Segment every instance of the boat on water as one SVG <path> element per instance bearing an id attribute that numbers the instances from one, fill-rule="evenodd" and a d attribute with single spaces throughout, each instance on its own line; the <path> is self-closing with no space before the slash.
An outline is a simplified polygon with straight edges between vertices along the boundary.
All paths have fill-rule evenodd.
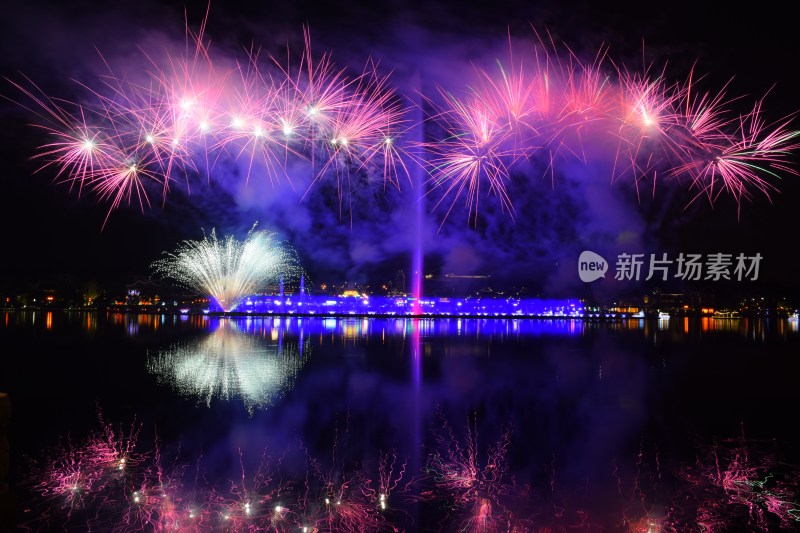
<path id="1" fill-rule="evenodd" d="M 666 312 L 660 311 L 656 312 L 651 310 L 646 312 L 641 310 L 637 312 L 630 315 L 630 318 L 635 319 L 654 319 L 665 320 L 670 318 L 670 314 Z"/>
<path id="2" fill-rule="evenodd" d="M 718 319 L 737 319 L 741 318 L 741 317 L 738 311 L 715 311 L 711 318 Z"/>

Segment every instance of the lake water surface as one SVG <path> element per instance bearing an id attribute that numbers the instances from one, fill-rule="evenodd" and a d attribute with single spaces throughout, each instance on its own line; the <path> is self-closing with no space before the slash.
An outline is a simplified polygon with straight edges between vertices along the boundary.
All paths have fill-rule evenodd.
<path id="1" fill-rule="evenodd" d="M 0 390 L 10 395 L 12 405 L 10 481 L 21 529 L 37 531 L 534 531 L 794 531 L 800 523 L 800 440 L 795 436 L 800 395 L 800 335 L 795 320 L 693 319 L 596 321 L 569 320 L 247 317 L 4 311 L 0 313 Z"/>

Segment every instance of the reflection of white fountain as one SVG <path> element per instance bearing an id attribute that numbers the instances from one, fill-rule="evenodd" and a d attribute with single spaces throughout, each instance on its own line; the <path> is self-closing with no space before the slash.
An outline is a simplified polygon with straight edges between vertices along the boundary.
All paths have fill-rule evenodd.
<path id="1" fill-rule="evenodd" d="M 251 413 L 255 408 L 270 406 L 293 386 L 297 375 L 305 361 L 302 353 L 308 354 L 308 347 L 304 350 L 297 341 L 285 343 L 282 330 L 272 332 L 277 334 L 263 338 L 240 331 L 232 321 L 222 320 L 218 329 L 211 334 L 197 341 L 176 343 L 160 350 L 148 358 L 147 367 L 149 372 L 157 376 L 159 382 L 171 385 L 183 395 L 202 399 L 209 407 L 213 398 L 225 399 L 240 398 Z"/>

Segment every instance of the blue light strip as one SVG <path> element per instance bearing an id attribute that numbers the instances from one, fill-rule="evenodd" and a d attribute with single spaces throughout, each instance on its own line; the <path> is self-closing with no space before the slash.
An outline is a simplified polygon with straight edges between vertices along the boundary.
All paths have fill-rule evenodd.
<path id="1" fill-rule="evenodd" d="M 351 296 L 306 295 L 292 296 L 268 295 L 254 295 L 247 298 L 230 314 L 256 314 L 345 316 L 349 315 L 362 316 L 454 316 L 479 317 L 573 317 L 577 318 L 586 316 L 583 303 L 577 299 L 461 298 L 422 298 L 417 302 L 413 297 Z M 212 301 L 209 311 L 213 313 L 222 313 L 222 309 Z M 414 313 L 416 303 L 420 312 Z"/>

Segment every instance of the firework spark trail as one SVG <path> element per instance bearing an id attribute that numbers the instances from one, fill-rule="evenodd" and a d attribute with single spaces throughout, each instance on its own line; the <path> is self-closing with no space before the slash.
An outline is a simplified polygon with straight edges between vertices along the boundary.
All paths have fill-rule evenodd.
<path id="1" fill-rule="evenodd" d="M 369 485 L 369 480 L 359 469 L 353 468 L 345 454 L 349 443 L 349 413 L 345 413 L 341 428 L 338 419 L 335 423 L 329 462 L 324 462 L 306 452 L 306 462 L 309 474 L 306 479 L 307 505 L 305 519 L 312 531 L 338 531 L 353 532 L 382 530 L 383 518 L 377 510 L 374 500 L 367 498 L 368 491 L 362 488 Z"/>
<path id="2" fill-rule="evenodd" d="M 616 481 L 623 508 L 622 513 L 622 523 L 627 531 L 638 533 L 651 533 L 681 531 L 680 517 L 676 517 L 675 509 L 684 505 L 667 506 L 661 505 L 666 496 L 661 493 L 665 481 L 661 467 L 661 457 L 657 448 L 648 454 L 643 439 L 639 444 L 638 452 L 633 462 L 629 489 L 622 489 L 629 482 L 623 482 L 623 476 L 620 467 L 614 462 L 613 475 Z"/>
<path id="3" fill-rule="evenodd" d="M 242 242 L 229 234 L 222 240 L 218 239 L 214 229 L 200 241 L 185 240 L 175 253 L 165 253 L 165 257 L 152 264 L 156 273 L 175 280 L 201 293 L 209 295 L 224 312 L 232 311 L 248 296 L 256 293 L 283 276 L 288 279 L 299 278 L 303 273 L 290 249 L 278 241 L 275 234 L 264 230 L 257 232 L 255 224 Z"/>
<path id="4" fill-rule="evenodd" d="M 788 121 L 767 125 L 763 117 L 762 102 L 758 101 L 750 113 L 740 117 L 735 123 L 736 129 L 732 134 L 724 134 L 706 124 L 692 125 L 694 146 L 701 150 L 701 157 L 686 158 L 685 162 L 671 170 L 673 175 L 688 174 L 693 186 L 699 190 L 698 196 L 703 195 L 713 202 L 724 192 L 730 193 L 740 204 L 743 199 L 750 199 L 754 190 L 768 197 L 779 189 L 766 178 L 779 178 L 778 171 L 797 176 L 797 171 L 789 166 L 787 159 L 791 151 L 800 147 L 799 133 L 790 129 Z"/>
<path id="5" fill-rule="evenodd" d="M 800 507 L 797 502 L 800 493 L 796 466 L 781 461 L 772 441 L 768 444 L 749 439 L 743 433 L 737 438 L 717 440 L 711 445 L 700 444 L 694 464 L 685 464 L 668 473 L 662 472 L 659 453 L 648 459 L 641 446 L 632 466 L 634 471 L 627 496 L 620 493 L 624 507 L 622 522 L 626 531 L 642 533 L 675 532 L 693 530 L 697 527 L 712 532 L 748 530 L 761 532 L 795 530 L 800 520 Z M 614 473 L 622 489 L 623 483 L 616 467 Z"/>
<path id="6" fill-rule="evenodd" d="M 343 213 L 343 201 L 352 197 L 354 189 L 353 176 L 365 174 L 368 179 L 377 172 L 384 187 L 391 186 L 400 189 L 400 181 L 411 180 L 407 164 L 403 160 L 404 150 L 398 141 L 407 127 L 404 108 L 401 101 L 388 86 L 388 76 L 378 76 L 377 64 L 369 62 L 364 72 L 350 83 L 351 95 L 339 102 L 334 110 L 326 111 L 317 104 L 313 104 L 313 119 L 317 124 L 325 114 L 326 130 L 312 132 L 312 136 L 322 141 L 313 151 L 320 158 L 319 169 L 315 174 L 314 183 L 332 174 L 337 185 L 340 217 Z"/>
<path id="7" fill-rule="evenodd" d="M 513 205 L 506 189 L 506 182 L 510 179 L 509 168 L 521 156 L 513 146 L 507 146 L 512 133 L 509 127 L 495 122 L 492 111 L 479 100 L 463 101 L 443 91 L 442 95 L 447 107 L 435 115 L 434 119 L 446 137 L 442 140 L 423 144 L 422 148 L 427 154 L 424 160 L 430 174 L 431 192 L 444 187 L 444 192 L 436 207 L 452 196 L 452 200 L 445 215 L 445 220 L 463 194 L 467 196 L 468 218 L 477 217 L 481 187 L 484 181 L 488 189 L 500 199 L 503 209 L 513 215 Z"/>
<path id="8" fill-rule="evenodd" d="M 511 445 L 511 427 L 504 429 L 497 441 L 485 447 L 479 442 L 475 412 L 467 421 L 462 439 L 457 437 L 455 429 L 440 412 L 440 426 L 433 429 L 428 459 L 418 479 L 414 480 L 403 489 L 410 501 L 424 504 L 440 530 L 470 532 L 529 531 L 557 531 L 606 529 L 587 510 L 567 499 L 555 498 L 555 465 L 546 465 L 550 479 L 544 491 L 528 482 L 520 482 L 509 468 L 506 456 Z M 607 521 L 610 517 L 607 508 L 598 513 Z"/>
<path id="9" fill-rule="evenodd" d="M 89 522 L 104 520 L 107 502 L 124 499 L 124 492 L 130 470 L 136 470 L 146 463 L 149 456 L 136 450 L 141 424 L 133 423 L 128 432 L 116 430 L 102 419 L 102 412 L 97 412 L 102 429 L 91 432 L 82 442 L 75 442 L 71 439 L 55 448 L 41 458 L 30 463 L 29 476 L 22 484 L 41 497 L 36 505 L 26 512 L 42 511 L 30 520 L 24 520 L 21 525 L 24 530 L 61 526 L 54 521 L 62 519 L 64 527 L 74 521 L 85 520 Z"/>
<path id="10" fill-rule="evenodd" d="M 798 502 L 798 478 L 796 468 L 778 462 L 774 453 L 762 448 L 761 444 L 747 439 L 743 435 L 736 439 L 729 439 L 715 443 L 705 457 L 698 457 L 696 465 L 682 469 L 677 473 L 680 479 L 690 483 L 688 489 L 698 504 L 697 514 L 710 524 L 730 524 L 732 517 L 759 531 L 768 531 L 777 527 L 788 529 L 796 528 L 800 519 L 800 506 Z"/>
<path id="11" fill-rule="evenodd" d="M 420 148 L 429 155 L 424 160 L 431 178 L 429 182 L 432 190 L 445 189 L 436 207 L 449 199 L 450 203 L 445 215 L 445 220 L 462 196 L 466 197 L 468 218 L 473 221 L 477 216 L 482 187 L 500 200 L 501 207 L 513 217 L 514 208 L 507 189 L 511 181 L 511 172 L 518 162 L 548 153 L 551 161 L 565 145 L 564 132 L 574 124 L 568 113 L 569 105 L 560 101 L 558 91 L 549 67 L 551 62 L 549 56 L 545 57 L 544 68 L 538 63 L 534 69 L 527 68 L 524 61 L 514 59 L 512 50 L 509 69 L 499 62 L 495 73 L 478 68 L 478 83 L 462 97 L 441 89 L 440 103 L 429 100 L 436 111 L 430 119 L 433 129 L 440 133 L 434 140 L 424 143 Z M 566 87 L 576 89 L 574 75 Z"/>
<path id="12" fill-rule="evenodd" d="M 799 147 L 798 132 L 791 129 L 789 118 L 769 124 L 764 121 L 763 100 L 758 101 L 749 113 L 735 115 L 730 107 L 738 98 L 726 99 L 726 87 L 716 94 L 707 93 L 697 96 L 693 90 L 693 71 L 686 85 L 667 86 L 661 74 L 652 82 L 646 77 L 626 73 L 624 107 L 629 110 L 619 129 L 620 145 L 617 156 L 629 162 L 629 172 L 642 178 L 661 170 L 670 178 L 688 178 L 691 187 L 698 191 L 693 201 L 704 195 L 712 205 L 724 191 L 730 194 L 741 208 L 742 200 L 751 200 L 754 192 L 759 192 L 768 198 L 779 189 L 769 180 L 780 178 L 779 173 L 798 175 L 796 169 L 791 167 L 790 154 Z"/>
<path id="13" fill-rule="evenodd" d="M 285 455 L 280 456 L 275 460 L 265 450 L 254 473 L 249 475 L 243 457 L 243 450 L 238 451 L 241 475 L 239 479 L 230 481 L 227 489 L 220 487 L 207 491 L 205 505 L 192 504 L 192 520 L 199 525 L 203 521 L 206 528 L 213 528 L 215 523 L 229 531 L 262 531 L 270 528 L 281 531 L 295 526 L 296 522 L 292 508 L 282 501 L 288 487 L 280 479 L 281 464 Z"/>
<path id="14" fill-rule="evenodd" d="M 378 492 L 377 499 L 378 505 L 381 510 L 386 510 L 389 506 L 389 495 L 396 489 L 403 478 L 406 470 L 407 463 L 405 462 L 398 466 L 398 471 L 395 478 L 394 471 L 397 460 L 397 452 L 393 450 L 392 451 L 381 454 L 379 461 L 378 476 Z"/>
<path id="15" fill-rule="evenodd" d="M 138 470 L 132 470 L 126 478 L 126 484 L 123 488 L 123 499 L 111 499 L 103 505 L 112 507 L 116 504 L 120 516 L 112 518 L 117 520 L 118 524 L 115 529 L 121 531 L 139 531 L 151 529 L 162 530 L 166 529 L 175 530 L 186 525 L 184 521 L 185 515 L 184 510 L 186 506 L 181 493 L 182 481 L 186 471 L 186 465 L 179 463 L 180 449 L 169 464 L 164 461 L 158 436 L 156 434 L 150 461 L 140 466 Z"/>
<path id="16" fill-rule="evenodd" d="M 485 461 L 481 465 L 476 418 L 468 421 L 463 442 L 456 437 L 454 429 L 440 412 L 441 429 L 435 432 L 435 437 L 420 483 L 419 495 L 411 498 L 424 502 L 444 500 L 446 508 L 455 515 L 442 518 L 449 528 L 456 524 L 458 531 L 493 531 L 503 529 L 518 521 L 507 505 L 509 498 L 515 498 L 518 492 L 512 481 L 506 478 L 506 466 L 505 458 L 510 442 L 511 429 L 505 430 L 495 444 L 488 447 Z"/>

